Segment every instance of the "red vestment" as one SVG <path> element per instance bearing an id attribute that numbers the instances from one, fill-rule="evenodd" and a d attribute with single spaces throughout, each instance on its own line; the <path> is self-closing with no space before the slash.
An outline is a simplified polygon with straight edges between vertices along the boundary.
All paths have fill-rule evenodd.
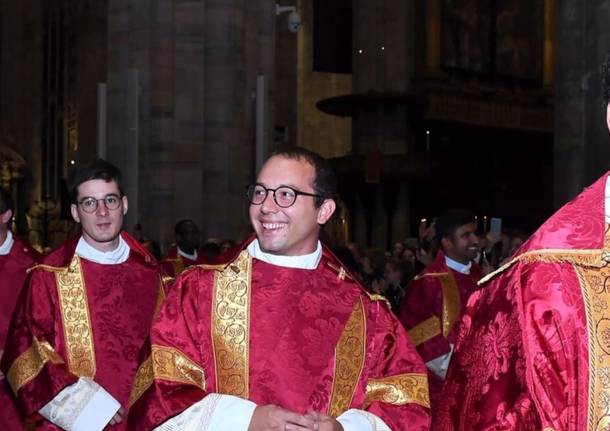
<path id="1" fill-rule="evenodd" d="M 312 409 L 336 416 L 351 408 L 367 410 L 381 418 L 394 430 L 425 430 L 429 428 L 428 398 L 425 368 L 402 327 L 392 314 L 385 300 L 370 296 L 343 268 L 327 250 L 315 270 L 279 267 L 253 258 L 244 250 L 230 263 L 213 268 L 193 267 L 178 277 L 151 331 L 151 350 L 138 371 L 135 383 L 129 422 L 134 429 L 149 430 L 181 412 L 211 393 L 234 395 L 261 405 L 274 404 L 303 414 Z"/>
<path id="2" fill-rule="evenodd" d="M 610 423 L 610 284 L 608 227 L 604 208 L 606 175 L 551 217 L 517 252 L 510 262 L 482 281 L 481 288 L 469 300 L 443 393 L 444 398 L 453 401 L 444 405 L 436 414 L 434 429 L 439 430 L 546 430 L 564 431 L 607 429 Z"/>
<path id="3" fill-rule="evenodd" d="M 92 378 L 126 408 L 138 360 L 138 354 L 147 336 L 155 309 L 164 296 L 159 263 L 126 233 L 121 233 L 130 248 L 128 261 L 113 265 L 102 265 L 79 257 L 74 253 L 78 239 L 69 241 L 49 255 L 33 270 L 16 307 L 1 365 L 24 413 L 30 417 L 36 417 L 39 410 L 56 396 L 59 392 L 83 375 Z M 40 429 L 59 429 L 44 419 L 40 424 Z M 125 421 L 118 426 L 110 426 L 106 429 L 126 429 Z"/>
<path id="4" fill-rule="evenodd" d="M 476 282 L 481 278 L 481 272 L 478 266 L 473 262 L 469 274 L 464 274 L 447 267 L 444 253 L 439 251 L 433 263 L 424 269 L 410 284 L 407 288 L 407 294 L 401 305 L 398 315 L 399 319 L 408 331 L 418 351 L 425 362 L 438 358 L 451 352 L 451 345 L 455 344 L 459 328 L 459 323 L 469 297 L 476 289 Z M 430 371 L 429 376 L 432 407 L 433 415 L 444 380 Z"/>
<path id="5" fill-rule="evenodd" d="M 19 238 L 13 235 L 14 242 L 8 254 L 0 256 L 0 302 L 0 350 L 3 350 L 12 313 L 26 278 L 26 270 L 36 264 L 42 258 L 39 253 Z M 5 379 L 0 379 L 0 425 L 0 429 L 15 430 L 22 429 L 21 419 L 16 406 L 13 395 Z"/>
<path id="6" fill-rule="evenodd" d="M 177 277 L 181 273 L 187 268 L 191 266 L 196 265 L 208 263 L 199 252 L 196 260 L 192 260 L 184 256 L 180 255 L 177 251 L 177 246 L 172 246 L 168 251 L 166 256 L 161 263 L 167 275 L 173 277 Z"/>

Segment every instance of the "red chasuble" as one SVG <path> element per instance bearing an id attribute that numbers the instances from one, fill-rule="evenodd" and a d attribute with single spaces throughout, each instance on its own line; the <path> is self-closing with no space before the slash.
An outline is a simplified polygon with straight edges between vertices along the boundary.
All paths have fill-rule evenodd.
<path id="1" fill-rule="evenodd" d="M 453 401 L 442 406 L 435 420 L 435 430 L 546 430 L 563 431 L 608 429 L 610 425 L 610 245 L 608 239 L 608 227 L 605 223 L 604 192 L 607 174 L 549 219 L 519 250 L 510 262 L 482 281 L 481 287 L 469 300 L 443 394 L 444 398 Z"/>
<path id="2" fill-rule="evenodd" d="M 20 239 L 13 235 L 14 242 L 9 253 L 5 255 L 0 255 L 0 350 L 3 350 L 12 313 L 26 278 L 26 270 L 36 264 L 41 258 L 40 254 Z M 0 429 L 13 430 L 22 429 L 21 419 L 8 384 L 5 379 L 0 379 Z"/>
<path id="3" fill-rule="evenodd" d="M 408 331 L 415 346 L 425 362 L 438 358 L 451 352 L 451 344 L 455 344 L 459 327 L 459 322 L 469 297 L 476 289 L 476 282 L 481 278 L 481 271 L 473 261 L 470 275 L 464 274 L 447 267 L 444 253 L 439 251 L 433 263 L 423 270 L 410 284 L 407 289 L 407 294 L 401 305 L 398 315 L 400 320 Z M 433 414 L 435 409 L 443 383 L 443 379 L 429 371 L 430 391 Z"/>
<path id="4" fill-rule="evenodd" d="M 159 265 L 136 241 L 123 232 L 123 238 L 131 249 L 128 261 L 114 265 L 103 265 L 79 258 L 75 253 L 77 239 L 68 242 L 45 258 L 32 272 L 16 307 L 1 365 L 23 411 L 31 418 L 64 388 L 73 383 L 81 376 L 90 377 L 110 393 L 122 406 L 127 407 L 131 386 L 138 362 L 138 354 L 147 336 L 155 309 L 164 296 Z M 41 420 L 39 429 L 58 429 L 49 422 Z M 118 426 L 110 426 L 105 429 L 126 429 L 125 421 Z"/>
<path id="5" fill-rule="evenodd" d="M 207 263 L 199 252 L 196 260 L 191 260 L 177 253 L 177 246 L 171 246 L 166 256 L 161 263 L 166 274 L 172 277 L 176 277 L 182 273 L 185 269 L 191 266 L 196 265 Z"/>
<path id="6" fill-rule="evenodd" d="M 152 348 L 139 370 L 135 381 L 129 423 L 134 429 L 149 430 L 181 412 L 210 393 L 234 395 L 261 405 L 273 404 L 301 413 L 314 409 L 336 417 L 350 408 L 367 410 L 381 418 L 395 431 L 406 430 L 421 431 L 429 428 L 428 395 L 425 368 L 400 323 L 393 316 L 384 300 L 371 296 L 349 276 L 337 260 L 326 250 L 316 270 L 284 268 L 253 259 L 244 249 L 231 263 L 214 267 L 192 267 L 177 279 L 151 331 Z"/>

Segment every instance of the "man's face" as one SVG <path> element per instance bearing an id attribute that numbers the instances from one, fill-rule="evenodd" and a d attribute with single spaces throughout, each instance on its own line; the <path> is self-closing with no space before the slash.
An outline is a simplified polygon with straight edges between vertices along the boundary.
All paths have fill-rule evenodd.
<path id="1" fill-rule="evenodd" d="M 119 241 L 118 237 L 121 230 L 124 216 L 127 212 L 128 208 L 128 202 L 126 196 L 121 197 L 121 204 L 116 210 L 109 210 L 106 206 L 103 199 L 111 194 L 120 197 L 120 192 L 115 181 L 107 182 L 101 179 L 97 179 L 84 182 L 78 186 L 77 203 L 88 197 L 102 200 L 98 201 L 96 210 L 91 213 L 86 213 L 79 204 L 71 204 L 71 214 L 75 221 L 81 224 L 82 234 L 86 242 L 99 251 L 110 251 L 115 249 L 118 245 Z"/>
<path id="2" fill-rule="evenodd" d="M 201 235 L 197 225 L 192 222 L 187 222 L 183 227 L 181 232 L 176 237 L 176 241 L 178 245 L 183 251 L 190 252 L 199 248 L 200 246 L 200 239 Z"/>
<path id="3" fill-rule="evenodd" d="M 464 264 L 466 264 L 477 256 L 479 248 L 479 240 L 476 234 L 476 228 L 474 223 L 469 223 L 459 227 L 450 238 L 443 238 L 442 242 L 445 253 L 452 259 Z"/>
<path id="4" fill-rule="evenodd" d="M 261 249 L 265 252 L 278 255 L 293 256 L 308 254 L 314 252 L 317 246 L 320 226 L 328 220 L 334 211 L 336 205 L 332 199 L 327 199 L 320 208 L 315 207 L 314 197 L 299 195 L 293 205 L 287 208 L 280 208 L 273 199 L 273 192 L 269 192 L 264 202 L 260 205 L 251 204 L 249 208 L 250 220 L 258 238 Z M 315 178 L 315 168 L 305 160 L 297 159 L 290 159 L 279 156 L 275 156 L 268 160 L 263 167 L 257 179 L 258 183 L 269 189 L 275 189 L 281 186 L 288 186 L 302 192 L 315 193 L 313 186 Z"/>

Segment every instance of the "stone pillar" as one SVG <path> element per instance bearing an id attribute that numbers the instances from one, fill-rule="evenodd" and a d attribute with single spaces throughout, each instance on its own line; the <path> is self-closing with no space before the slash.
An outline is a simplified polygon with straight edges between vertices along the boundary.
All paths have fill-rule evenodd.
<path id="1" fill-rule="evenodd" d="M 126 175 L 126 187 L 137 200 L 125 226 L 130 230 L 137 221 L 142 222 L 146 234 L 166 246 L 173 240 L 173 225 L 178 219 L 191 218 L 201 227 L 205 237 L 239 238 L 249 231 L 243 186 L 254 179 L 255 105 L 256 75 L 265 74 L 273 83 L 275 18 L 273 0 L 262 0 L 236 3 L 219 0 L 134 0 L 113 0 L 109 7 L 108 104 L 108 156 L 122 168 Z"/>
<path id="2" fill-rule="evenodd" d="M 605 109 L 602 105 L 602 98 L 600 80 L 600 68 L 605 59 L 610 53 L 610 29 L 607 24 L 610 17 L 610 4 L 602 0 L 587 0 L 577 3 L 566 0 L 556 0 L 556 48 L 554 78 L 555 76 L 555 96 L 554 201 L 555 207 L 559 207 L 579 193 L 600 175 L 608 169 L 610 158 L 610 139 L 605 120 Z"/>

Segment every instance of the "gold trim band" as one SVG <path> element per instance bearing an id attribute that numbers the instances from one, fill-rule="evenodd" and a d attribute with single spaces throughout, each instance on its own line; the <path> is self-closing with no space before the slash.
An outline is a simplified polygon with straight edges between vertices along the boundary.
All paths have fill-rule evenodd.
<path id="1" fill-rule="evenodd" d="M 70 371 L 78 376 L 94 377 L 96 372 L 96 362 L 91 322 L 84 279 L 79 257 L 75 254 L 71 261 L 67 271 L 55 272 L 65 340 L 67 349 L 67 358 Z"/>
<path id="2" fill-rule="evenodd" d="M 447 338 L 451 331 L 455 322 L 459 319 L 461 308 L 460 292 L 455 279 L 451 273 L 448 273 L 439 277 L 442 285 L 443 300 L 442 311 L 442 332 L 444 337 Z"/>
<path id="3" fill-rule="evenodd" d="M 26 384 L 32 380 L 40 373 L 46 362 L 50 362 L 54 364 L 60 364 L 64 363 L 62 358 L 52 347 L 47 341 L 39 342 L 34 336 L 32 345 L 15 360 L 11 366 L 7 374 L 7 379 L 15 394 Z"/>
<path id="4" fill-rule="evenodd" d="M 366 324 L 363 304 L 360 298 L 356 303 L 338 342 L 335 351 L 335 370 L 331 397 L 329 405 L 329 416 L 336 417 L 349 409 L 354 395 L 355 390 L 361 375 L 364 363 L 366 339 Z"/>
<path id="5" fill-rule="evenodd" d="M 430 407 L 427 376 L 424 374 L 408 373 L 379 379 L 370 379 L 367 384 L 366 396 L 364 407 L 366 408 L 374 402 L 381 402 L 394 405 L 402 405 L 412 403 L 428 408 Z"/>
<path id="6" fill-rule="evenodd" d="M 138 400 L 141 396 L 152 384 L 154 379 L 158 379 L 195 386 L 204 391 L 206 387 L 205 374 L 202 368 L 199 366 L 180 350 L 174 348 L 157 345 L 153 345 L 151 349 L 151 355 L 141 364 L 136 373 L 129 402 L 130 406 Z"/>
<path id="7" fill-rule="evenodd" d="M 235 262 L 224 269 L 224 271 L 215 273 L 213 300 L 212 325 L 212 333 L 216 375 L 217 392 L 247 399 L 249 392 L 249 332 L 251 281 L 251 273 L 252 259 L 245 249 L 238 257 Z"/>
<path id="8" fill-rule="evenodd" d="M 418 346 L 441 334 L 441 326 L 439 318 L 437 316 L 433 316 L 428 318 L 409 330 L 408 333 L 414 345 Z"/>

